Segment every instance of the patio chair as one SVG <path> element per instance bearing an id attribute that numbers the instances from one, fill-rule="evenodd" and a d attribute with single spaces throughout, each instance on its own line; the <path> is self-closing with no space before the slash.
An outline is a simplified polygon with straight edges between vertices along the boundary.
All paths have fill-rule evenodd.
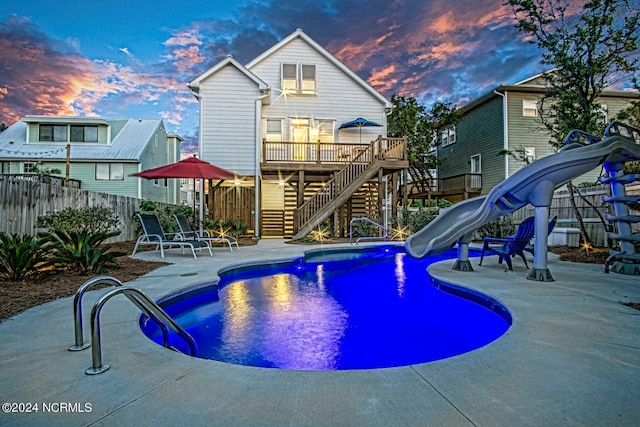
<path id="1" fill-rule="evenodd" d="M 143 235 L 138 238 L 132 254 L 133 256 L 140 245 L 144 244 L 155 245 L 156 249 L 160 248 L 161 257 L 164 258 L 164 248 L 181 247 L 184 255 L 184 248 L 189 247 L 192 251 L 194 259 L 198 259 L 195 252 L 196 248 L 200 250 L 206 248 L 212 257 L 213 255 L 210 246 L 205 242 L 201 242 L 197 240 L 188 240 L 186 239 L 174 240 L 167 238 L 168 234 L 165 234 L 159 221 L 156 215 L 150 214 L 137 214 L 143 229 Z M 169 235 L 181 236 L 177 232 Z"/>
<path id="2" fill-rule="evenodd" d="M 551 235 L 551 233 L 555 227 L 557 220 L 557 216 L 554 216 L 548 225 L 548 232 L 547 236 Z M 533 256 L 534 252 L 534 246 L 530 244 L 523 249 L 526 251 L 532 254 Z"/>
<path id="3" fill-rule="evenodd" d="M 178 224 L 182 238 L 186 240 L 195 240 L 208 243 L 215 242 L 226 242 L 228 245 L 231 252 L 233 252 L 232 244 L 239 248 L 237 240 L 233 237 L 212 236 L 208 231 L 204 230 L 201 234 L 193 228 L 184 214 L 174 214 L 174 218 Z"/>
<path id="4" fill-rule="evenodd" d="M 521 257 L 527 269 L 529 268 L 523 252 L 534 235 L 534 216 L 525 219 L 518 227 L 515 236 L 509 236 L 503 239 L 493 238 L 484 238 L 484 241 L 479 265 L 482 265 L 483 258 L 485 253 L 498 255 L 500 265 L 504 259 L 507 263 L 509 270 L 513 270 L 512 262 L 511 258 L 517 255 Z"/>

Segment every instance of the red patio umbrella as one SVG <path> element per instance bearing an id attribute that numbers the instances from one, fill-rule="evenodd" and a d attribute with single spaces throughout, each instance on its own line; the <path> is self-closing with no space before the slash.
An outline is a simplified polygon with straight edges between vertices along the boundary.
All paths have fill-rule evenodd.
<path id="1" fill-rule="evenodd" d="M 234 173 L 205 161 L 203 161 L 195 157 L 190 157 L 175 163 L 163 166 L 133 174 L 132 175 L 148 179 L 171 178 L 215 179 L 232 179 L 235 175 Z"/>
<path id="2" fill-rule="evenodd" d="M 175 178 L 190 178 L 194 179 L 194 194 L 195 192 L 195 179 L 231 179 L 235 177 L 234 173 L 205 161 L 199 159 L 194 156 L 185 159 L 175 163 L 132 174 L 130 176 L 136 176 L 148 179 Z M 194 221 L 195 219 L 195 196 L 194 198 Z M 200 211 L 202 215 L 202 200 L 200 200 L 201 206 Z"/>

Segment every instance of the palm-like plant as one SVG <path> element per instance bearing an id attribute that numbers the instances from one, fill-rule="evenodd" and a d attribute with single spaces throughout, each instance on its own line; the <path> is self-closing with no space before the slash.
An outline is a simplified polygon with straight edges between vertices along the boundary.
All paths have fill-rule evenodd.
<path id="1" fill-rule="evenodd" d="M 37 277 L 50 265 L 47 253 L 44 249 L 41 240 L 25 234 L 21 236 L 14 234 L 10 236 L 0 232 L 0 279 L 10 281 L 19 281 Z"/>
<path id="2" fill-rule="evenodd" d="M 101 231 L 91 233 L 86 231 L 81 231 L 69 232 L 61 230 L 56 230 L 42 235 L 46 243 L 44 248 L 51 252 L 53 256 L 51 261 L 58 266 L 62 266 L 71 267 L 81 274 L 100 273 L 104 271 L 106 267 L 117 266 L 116 257 L 124 255 L 124 252 L 118 251 L 110 251 L 110 246 L 101 246 L 104 241 L 110 238 L 118 235 L 121 231 L 113 231 L 109 232 Z"/>

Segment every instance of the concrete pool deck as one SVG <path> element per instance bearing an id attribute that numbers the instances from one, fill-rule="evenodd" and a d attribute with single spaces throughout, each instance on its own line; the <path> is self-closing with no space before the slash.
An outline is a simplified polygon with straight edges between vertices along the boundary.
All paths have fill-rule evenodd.
<path id="1" fill-rule="evenodd" d="M 138 312 L 124 297 L 116 297 L 105 306 L 101 315 L 103 362 L 112 366 L 102 375 L 88 376 L 83 372 L 91 365 L 91 349 L 72 353 L 66 349 L 73 344 L 72 298 L 61 299 L 34 308 L 0 323 L 0 403 L 38 404 L 38 413 L 0 413 L 0 425 L 14 426 L 65 425 L 316 426 L 476 426 L 637 425 L 640 406 L 640 312 L 618 302 L 640 302 L 640 277 L 604 273 L 602 266 L 559 262 L 550 254 L 549 267 L 556 281 L 548 284 L 526 280 L 527 271 L 519 260 L 515 260 L 513 273 L 497 263 L 496 256 L 485 259 L 483 267 L 473 258 L 474 273 L 451 271 L 452 261 L 443 261 L 429 267 L 433 278 L 481 291 L 504 303 L 514 318 L 513 326 L 503 337 L 478 350 L 442 361 L 397 368 L 359 371 L 286 371 L 240 366 L 189 357 L 155 345 L 142 334 L 137 324 Z M 243 247 L 233 252 L 217 247 L 212 258 L 202 253 L 197 260 L 173 250 L 164 260 L 176 263 L 154 271 L 127 284 L 141 289 L 154 298 L 177 288 L 214 279 L 219 268 L 243 262 L 292 258 L 318 246 L 289 245 L 280 240 L 262 240 L 255 246 Z M 105 290 L 87 292 L 84 304 L 85 342 L 89 337 L 88 313 L 93 303 Z M 160 260 L 159 253 L 145 252 L 135 255 L 141 259 Z"/>

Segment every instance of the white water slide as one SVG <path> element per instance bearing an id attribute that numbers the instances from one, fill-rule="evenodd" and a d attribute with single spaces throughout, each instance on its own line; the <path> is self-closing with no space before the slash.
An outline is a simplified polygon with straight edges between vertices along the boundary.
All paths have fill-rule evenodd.
<path id="1" fill-rule="evenodd" d="M 635 159 L 640 159 L 640 145 L 630 138 L 617 134 L 598 142 L 587 145 L 576 143 L 565 146 L 560 152 L 540 159 L 526 166 L 492 189 L 488 195 L 469 199 L 442 210 L 438 216 L 424 228 L 407 239 L 405 246 L 408 253 L 413 257 L 420 258 L 452 248 L 457 242 L 468 243 L 474 231 L 490 221 L 516 210 L 530 203 L 535 207 L 546 208 L 550 206 L 554 190 L 571 180 L 605 163 L 616 164 Z M 536 208 L 536 236 L 542 235 L 539 231 L 547 228 L 548 214 L 540 218 Z M 544 249 L 544 267 L 546 270 L 546 243 Z"/>

